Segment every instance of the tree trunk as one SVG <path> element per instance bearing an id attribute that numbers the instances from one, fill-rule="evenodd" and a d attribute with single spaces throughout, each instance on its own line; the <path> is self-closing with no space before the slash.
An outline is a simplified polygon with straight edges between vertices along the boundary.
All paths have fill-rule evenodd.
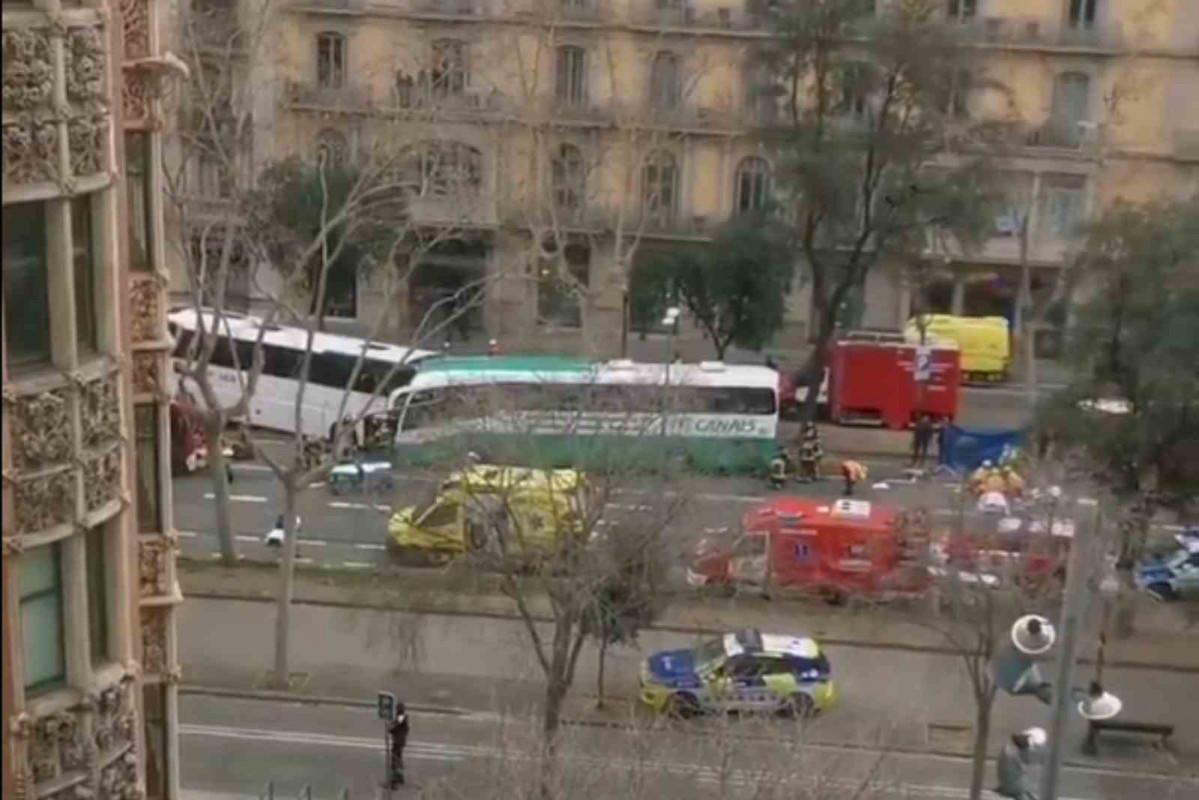
<path id="1" fill-rule="evenodd" d="M 543 710 L 542 729 L 543 735 L 541 751 L 540 794 L 542 800 L 555 800 L 557 744 L 557 733 L 560 727 L 562 711 L 568 687 L 567 682 L 561 678 L 549 678 Z"/>
<path id="2" fill-rule="evenodd" d="M 1025 384 L 1026 402 L 1031 409 L 1035 406 L 1037 399 L 1037 387 L 1038 379 L 1035 352 L 1035 336 L 1033 331 L 1027 329 L 1024 334 Z"/>
<path id="3" fill-rule="evenodd" d="M 237 564 L 236 546 L 231 524 L 230 489 L 228 478 L 228 469 L 221 443 L 222 425 L 217 422 L 205 425 L 205 437 L 208 450 L 208 465 L 213 484 L 217 531 L 221 562 L 225 566 L 231 567 Z"/>
<path id="4" fill-rule="evenodd" d="M 275 630 L 275 648 L 274 671 L 271 679 L 272 687 L 283 690 L 289 689 L 290 658 L 290 613 L 292 600 L 294 571 L 298 533 L 296 526 L 297 496 L 290 477 L 283 483 L 284 495 L 284 531 L 283 554 L 280 564 L 280 577 L 277 601 L 277 612 Z"/>
<path id="5" fill-rule="evenodd" d="M 606 653 L 608 646 L 606 636 L 601 638 L 598 650 L 597 681 L 597 694 L 596 709 L 603 709 L 605 700 L 605 675 Z"/>
<path id="6" fill-rule="evenodd" d="M 976 693 L 975 697 L 976 705 L 975 733 L 973 747 L 971 779 L 969 794 L 969 800 L 979 800 L 982 796 L 987 763 L 990 720 L 993 701 L 993 693 L 986 696 L 980 696 Z"/>

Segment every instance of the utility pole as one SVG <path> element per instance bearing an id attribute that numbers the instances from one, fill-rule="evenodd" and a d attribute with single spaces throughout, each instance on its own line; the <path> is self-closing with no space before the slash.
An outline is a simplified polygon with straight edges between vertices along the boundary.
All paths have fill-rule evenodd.
<path id="1" fill-rule="evenodd" d="M 1071 705 L 1076 702 L 1072 688 L 1073 674 L 1077 656 L 1080 620 L 1085 610 L 1087 589 L 1090 584 L 1094 545 L 1100 540 L 1097 500 L 1082 497 L 1077 503 L 1076 527 L 1070 552 L 1062 613 L 1058 628 L 1061 646 L 1056 678 L 1053 684 L 1053 701 L 1048 731 L 1047 749 L 1039 796 L 1040 800 L 1057 800 L 1058 775 L 1063 755 L 1063 736 Z"/>

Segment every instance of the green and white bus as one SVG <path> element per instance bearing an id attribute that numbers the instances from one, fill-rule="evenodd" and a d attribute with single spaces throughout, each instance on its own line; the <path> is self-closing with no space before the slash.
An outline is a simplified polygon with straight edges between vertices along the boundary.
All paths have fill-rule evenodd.
<path id="1" fill-rule="evenodd" d="M 693 364 L 645 364 L 624 360 L 601 362 L 550 356 L 437 357 L 423 362 L 409 384 L 390 394 L 387 414 L 394 427 L 395 458 L 401 464 L 432 465 L 460 458 L 469 450 L 485 461 L 547 467 L 595 467 L 594 459 L 630 459 L 651 468 L 665 457 L 682 456 L 692 468 L 702 471 L 739 472 L 765 470 L 774 454 L 778 422 L 777 373 L 765 367 L 727 365 L 716 361 Z"/>

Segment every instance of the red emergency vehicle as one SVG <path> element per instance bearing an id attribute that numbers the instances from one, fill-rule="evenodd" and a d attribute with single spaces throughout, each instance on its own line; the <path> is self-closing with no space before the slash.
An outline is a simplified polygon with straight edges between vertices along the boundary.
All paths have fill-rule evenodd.
<path id="1" fill-rule="evenodd" d="M 1023 515 L 1003 516 L 970 514 L 966 519 L 965 532 L 948 532 L 936 545 L 943 553 L 947 564 L 968 572 L 994 575 L 1002 580 L 1011 580 L 1035 588 L 1051 580 L 1063 581 L 1074 531 L 1074 521 L 1066 518 L 1046 519 Z"/>
<path id="2" fill-rule="evenodd" d="M 692 586 L 734 587 L 740 585 L 796 590 L 838 602 L 851 595 L 878 599 L 921 592 L 928 582 L 927 561 L 923 557 L 928 545 L 927 535 L 913 535 L 911 527 L 897 524 L 897 512 L 866 501 L 844 499 L 835 502 L 817 498 L 781 497 L 765 503 L 744 515 L 741 531 L 700 541 L 687 578 Z"/>
<path id="3" fill-rule="evenodd" d="M 955 346 L 942 344 L 921 346 L 900 341 L 847 339 L 834 343 L 830 355 L 829 417 L 836 423 L 868 420 L 882 422 L 887 428 L 904 429 L 923 413 L 952 423 L 958 413 L 961 377 L 959 352 Z"/>

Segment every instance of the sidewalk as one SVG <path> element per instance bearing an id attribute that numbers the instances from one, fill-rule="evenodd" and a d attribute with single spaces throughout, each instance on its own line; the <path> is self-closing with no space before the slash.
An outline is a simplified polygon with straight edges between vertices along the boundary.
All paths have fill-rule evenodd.
<path id="1" fill-rule="evenodd" d="M 379 689 L 400 693 L 415 713 L 479 713 L 535 714 L 543 693 L 543 681 L 522 624 L 514 620 L 302 605 L 293 612 L 293 670 L 299 680 L 292 695 L 273 695 L 286 701 L 343 702 L 370 708 Z M 839 688 L 839 702 L 810 728 L 812 743 L 966 757 L 970 749 L 973 702 L 958 658 L 929 652 L 857 650 L 834 646 L 825 641 Z M 192 597 L 182 606 L 179 627 L 180 660 L 184 670 L 184 692 L 260 696 L 273 651 L 273 608 L 266 604 Z M 1173 775 L 1199 770 L 1199 701 L 1191 674 L 1154 673 L 1151 681 L 1136 673 L 1109 666 L 1104 678 L 1124 700 L 1129 717 L 1171 721 L 1177 725 L 1172 752 L 1105 741 L 1100 758 L 1085 757 L 1078 748 L 1083 732 L 1081 719 L 1069 720 L 1067 762 L 1076 766 Z M 702 637 L 657 630 L 641 634 L 640 648 L 613 648 L 609 656 L 606 681 L 610 704 L 604 712 L 595 711 L 596 654 L 589 644 L 583 651 L 565 714 L 572 724 L 594 726 L 630 725 L 648 714 L 636 700 L 638 666 L 648 652 L 694 644 Z M 992 754 L 1010 732 L 1046 723 L 1047 710 L 1034 699 L 997 697 L 988 749 Z M 1079 682 L 1085 681 L 1091 670 L 1080 669 Z"/>
<path id="2" fill-rule="evenodd" d="M 751 624 L 764 629 L 802 632 L 828 644 L 936 653 L 950 653 L 941 634 L 921 622 L 924 606 L 883 608 L 832 607 L 819 602 L 790 599 L 767 600 L 750 593 L 723 599 L 689 592 L 675 596 L 657 620 L 654 629 L 689 634 L 712 634 Z M 498 578 L 427 569 L 397 569 L 386 575 L 298 569 L 294 589 L 295 602 L 328 606 L 387 609 L 427 613 L 515 617 L 516 605 L 499 591 Z M 1127 639 L 1109 641 L 1104 659 L 1108 665 L 1195 673 L 1199 683 L 1199 629 L 1187 617 L 1188 606 L 1158 604 L 1144 597 L 1138 598 L 1135 635 Z M 184 596 L 271 601 L 277 595 L 277 568 L 251 565 L 230 569 L 214 565 L 183 561 L 178 565 Z M 534 615 L 549 618 L 546 601 L 535 598 L 531 604 Z M 1082 663 L 1090 663 L 1094 646 L 1084 644 Z M 1096 641 L 1093 635 L 1082 638 L 1084 643 Z"/>

